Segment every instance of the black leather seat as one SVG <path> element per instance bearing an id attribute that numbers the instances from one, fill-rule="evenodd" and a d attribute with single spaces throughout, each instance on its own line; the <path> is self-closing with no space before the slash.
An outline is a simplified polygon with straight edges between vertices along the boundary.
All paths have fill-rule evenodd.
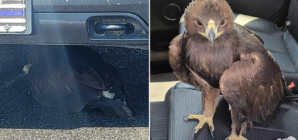
<path id="1" fill-rule="evenodd" d="M 254 31 L 264 40 L 265 46 L 267 48 L 271 51 L 280 67 L 287 82 L 298 80 L 298 45 L 296 40 L 298 40 L 298 3 L 296 6 L 291 20 L 292 22 L 288 32 L 280 31 L 274 23 L 259 18 L 238 14 L 234 14 L 234 18 L 235 22 L 244 26 Z M 175 86 L 169 90 L 166 96 L 166 100 L 169 106 L 169 120 L 168 139 L 173 140 L 184 140 L 193 139 L 193 129 L 198 123 L 198 121 L 184 121 L 183 117 L 189 114 L 203 114 L 202 108 L 201 93 L 202 92 L 196 91 L 194 87 L 180 82 Z M 298 139 L 298 104 L 294 103 L 291 107 L 287 106 L 282 107 L 278 115 L 277 116 L 273 125 L 269 127 L 263 127 L 255 124 L 253 129 L 246 132 L 247 133 L 243 135 L 250 140 L 275 140 L 279 138 L 285 138 L 292 136 Z M 227 103 L 223 98 L 219 102 L 213 121 L 215 126 L 214 137 L 215 140 L 224 139 L 230 135 L 231 127 L 231 118 Z M 212 138 L 206 125 L 205 125 L 203 129 L 199 131 L 199 134 L 196 139 L 201 140 L 212 140 Z M 180 24 L 180 33 L 184 33 L 183 18 L 182 16 Z M 289 109 L 287 108 L 297 108 L 295 109 Z"/>
<path id="2" fill-rule="evenodd" d="M 194 127 L 199 123 L 195 120 L 185 121 L 183 119 L 185 115 L 192 114 L 201 114 L 203 113 L 201 97 L 201 92 L 195 90 L 193 86 L 180 82 L 169 90 L 166 96 L 166 100 L 169 106 L 169 113 L 168 136 L 168 140 L 189 140 L 193 139 L 193 132 Z M 252 130 L 248 129 L 248 130 L 244 136 L 250 140 L 276 140 L 279 138 L 286 138 L 292 136 L 298 139 L 298 110 L 292 110 L 286 108 L 286 107 L 282 107 L 279 112 L 275 119 L 274 123 L 269 127 L 265 127 L 255 124 Z M 214 139 L 210 135 L 208 127 L 205 125 L 199 132 L 195 140 L 223 140 L 230 135 L 231 129 L 231 118 L 230 113 L 227 102 L 222 98 L 219 102 L 213 119 L 215 127 L 213 134 L 214 135 Z M 293 105 L 297 108 L 298 104 Z"/>

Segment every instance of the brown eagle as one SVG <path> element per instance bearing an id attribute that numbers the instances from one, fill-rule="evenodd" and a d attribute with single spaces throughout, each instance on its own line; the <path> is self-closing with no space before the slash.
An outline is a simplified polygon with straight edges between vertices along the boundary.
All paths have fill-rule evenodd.
<path id="1" fill-rule="evenodd" d="M 212 135 L 213 130 L 214 132 L 213 118 L 219 98 L 221 92 L 228 103 L 229 104 L 232 118 L 232 128 L 231 135 L 226 139 L 231 140 L 246 140 L 241 134 L 246 131 L 247 125 L 252 127 L 253 122 L 267 126 L 271 124 L 278 109 L 284 98 L 285 94 L 290 93 L 288 88 L 285 83 L 280 69 L 272 55 L 264 46 L 261 38 L 250 30 L 233 22 L 233 14 L 228 3 L 224 0 L 197 0 L 191 2 L 184 12 L 185 24 L 185 32 L 179 35 L 173 39 L 170 45 L 169 56 L 171 66 L 177 78 L 183 82 L 190 84 L 202 89 L 203 115 L 189 115 L 187 119 L 197 119 L 201 122 L 195 128 L 195 134 L 207 122 Z"/>
<path id="2" fill-rule="evenodd" d="M 31 52 L 28 58 L 29 64 L 24 66 L 23 70 L 28 76 L 30 86 L 33 97 L 42 104 L 46 106 L 51 107 L 67 112 L 79 112 L 83 107 L 94 108 L 100 108 L 107 116 L 126 117 L 132 117 L 134 114 L 134 110 L 128 105 L 128 93 L 118 72 L 113 66 L 105 62 L 98 53 L 88 47 L 74 46 L 39 46 Z"/>

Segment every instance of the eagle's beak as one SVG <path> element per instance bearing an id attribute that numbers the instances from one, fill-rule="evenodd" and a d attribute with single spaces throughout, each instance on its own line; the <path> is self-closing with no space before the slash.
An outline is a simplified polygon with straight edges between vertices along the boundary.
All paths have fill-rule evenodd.
<path id="1" fill-rule="evenodd" d="M 210 42 L 212 47 L 214 46 L 214 40 L 216 39 L 217 35 L 217 29 L 213 20 L 210 20 L 207 26 L 206 31 L 207 37 Z"/>

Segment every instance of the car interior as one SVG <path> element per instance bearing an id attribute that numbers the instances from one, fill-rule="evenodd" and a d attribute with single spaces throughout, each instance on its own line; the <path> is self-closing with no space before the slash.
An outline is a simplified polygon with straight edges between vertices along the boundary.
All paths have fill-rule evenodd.
<path id="1" fill-rule="evenodd" d="M 129 136 L 127 127 L 136 128 L 136 132 L 148 133 L 149 117 L 148 93 L 149 59 L 148 53 L 149 45 L 149 0 L 130 1 L 112 0 L 114 1 L 104 0 L 97 1 L 93 0 L 82 0 L 77 1 L 69 0 L 0 0 L 0 59 L 1 63 L 0 72 L 0 89 L 1 107 L 0 112 L 1 119 L 0 128 L 9 131 L 12 129 L 21 129 L 22 133 L 29 133 L 28 137 L 37 129 L 42 129 L 49 135 L 45 135 L 44 139 L 66 139 L 64 138 L 50 138 L 50 132 L 46 130 L 57 129 L 61 129 L 61 131 L 80 131 L 71 129 L 87 127 L 98 129 L 95 127 L 108 127 L 102 129 L 116 130 L 123 130 L 119 135 Z M 114 117 L 105 116 L 103 111 L 96 109 L 85 109 L 78 113 L 70 113 L 57 110 L 38 103 L 32 95 L 30 85 L 27 81 L 28 76 L 22 73 L 22 68 L 29 63 L 27 59 L 30 53 L 41 47 L 66 47 L 70 48 L 75 47 L 86 47 L 90 48 L 96 52 L 108 63 L 115 67 L 120 74 L 130 95 L 131 104 L 136 114 L 134 120 Z M 148 138 L 145 134 L 141 136 L 136 133 L 132 135 Z M 93 136 L 82 138 L 83 139 L 94 139 L 95 135 Z M 19 139 L 33 139 L 24 137 Z M 22 131 L 28 128 L 28 131 Z"/>
<path id="2" fill-rule="evenodd" d="M 183 33 L 185 29 L 183 25 L 184 22 L 183 15 L 184 10 L 191 1 L 171 0 L 164 1 L 152 0 L 151 5 L 151 37 L 150 60 L 151 68 L 151 91 L 150 95 L 151 115 L 151 132 L 150 136 L 152 140 L 163 139 L 179 140 L 182 139 L 193 139 L 193 128 L 197 125 L 198 121 L 184 121 L 183 117 L 189 114 L 202 114 L 202 110 L 201 93 L 192 86 L 178 81 L 173 74 L 168 61 L 168 49 L 170 41 L 177 35 Z M 296 86 L 298 83 L 298 26 L 298 4 L 296 0 L 226 0 L 229 4 L 234 14 L 234 22 L 246 27 L 252 30 L 263 39 L 265 47 L 273 54 L 275 60 L 278 64 L 287 83 L 293 82 Z M 289 105 L 283 105 L 272 126 L 266 127 L 255 125 L 252 130 L 248 130 L 244 136 L 249 139 L 267 140 L 270 139 L 286 138 L 290 136 L 298 138 L 297 126 L 290 122 L 297 121 L 298 112 L 297 111 L 297 103 Z M 222 98 L 218 104 L 216 112 L 213 120 L 215 125 L 214 138 L 210 134 L 206 125 L 195 138 L 198 139 L 223 139 L 230 135 L 231 116 L 226 101 Z M 297 94 L 297 90 L 295 86 L 292 91 Z"/>

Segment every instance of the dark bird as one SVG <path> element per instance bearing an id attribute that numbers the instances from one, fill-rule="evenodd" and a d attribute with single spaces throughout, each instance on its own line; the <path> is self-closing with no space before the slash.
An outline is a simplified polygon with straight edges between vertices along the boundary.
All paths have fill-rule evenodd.
<path id="1" fill-rule="evenodd" d="M 252 126 L 253 122 L 267 126 L 271 124 L 285 96 L 291 94 L 282 77 L 281 70 L 271 54 L 264 46 L 263 40 L 252 31 L 244 27 L 234 23 L 232 10 L 225 0 L 197 0 L 191 2 L 184 12 L 185 24 L 185 32 L 174 38 L 170 44 L 169 57 L 171 66 L 177 78 L 183 82 L 193 85 L 198 89 L 202 89 L 203 115 L 189 115 L 186 119 L 197 119 L 201 122 L 195 128 L 195 134 L 199 131 L 206 122 L 209 126 L 210 132 L 214 132 L 213 118 L 219 98 L 221 92 L 228 103 L 229 104 L 232 118 L 232 130 L 231 135 L 226 139 L 231 140 L 245 140 L 241 133 L 246 132 L 246 126 Z"/>
<path id="2" fill-rule="evenodd" d="M 107 116 L 126 117 L 131 117 L 135 114 L 128 102 L 128 93 L 118 72 L 114 67 L 103 60 L 100 55 L 89 47 L 69 46 L 40 46 L 31 53 L 28 58 L 28 65 L 24 65 L 23 72 L 28 75 L 30 85 L 32 94 L 40 103 L 46 106 L 51 107 L 67 112 L 79 112 L 83 107 L 94 108 L 100 108 Z"/>

